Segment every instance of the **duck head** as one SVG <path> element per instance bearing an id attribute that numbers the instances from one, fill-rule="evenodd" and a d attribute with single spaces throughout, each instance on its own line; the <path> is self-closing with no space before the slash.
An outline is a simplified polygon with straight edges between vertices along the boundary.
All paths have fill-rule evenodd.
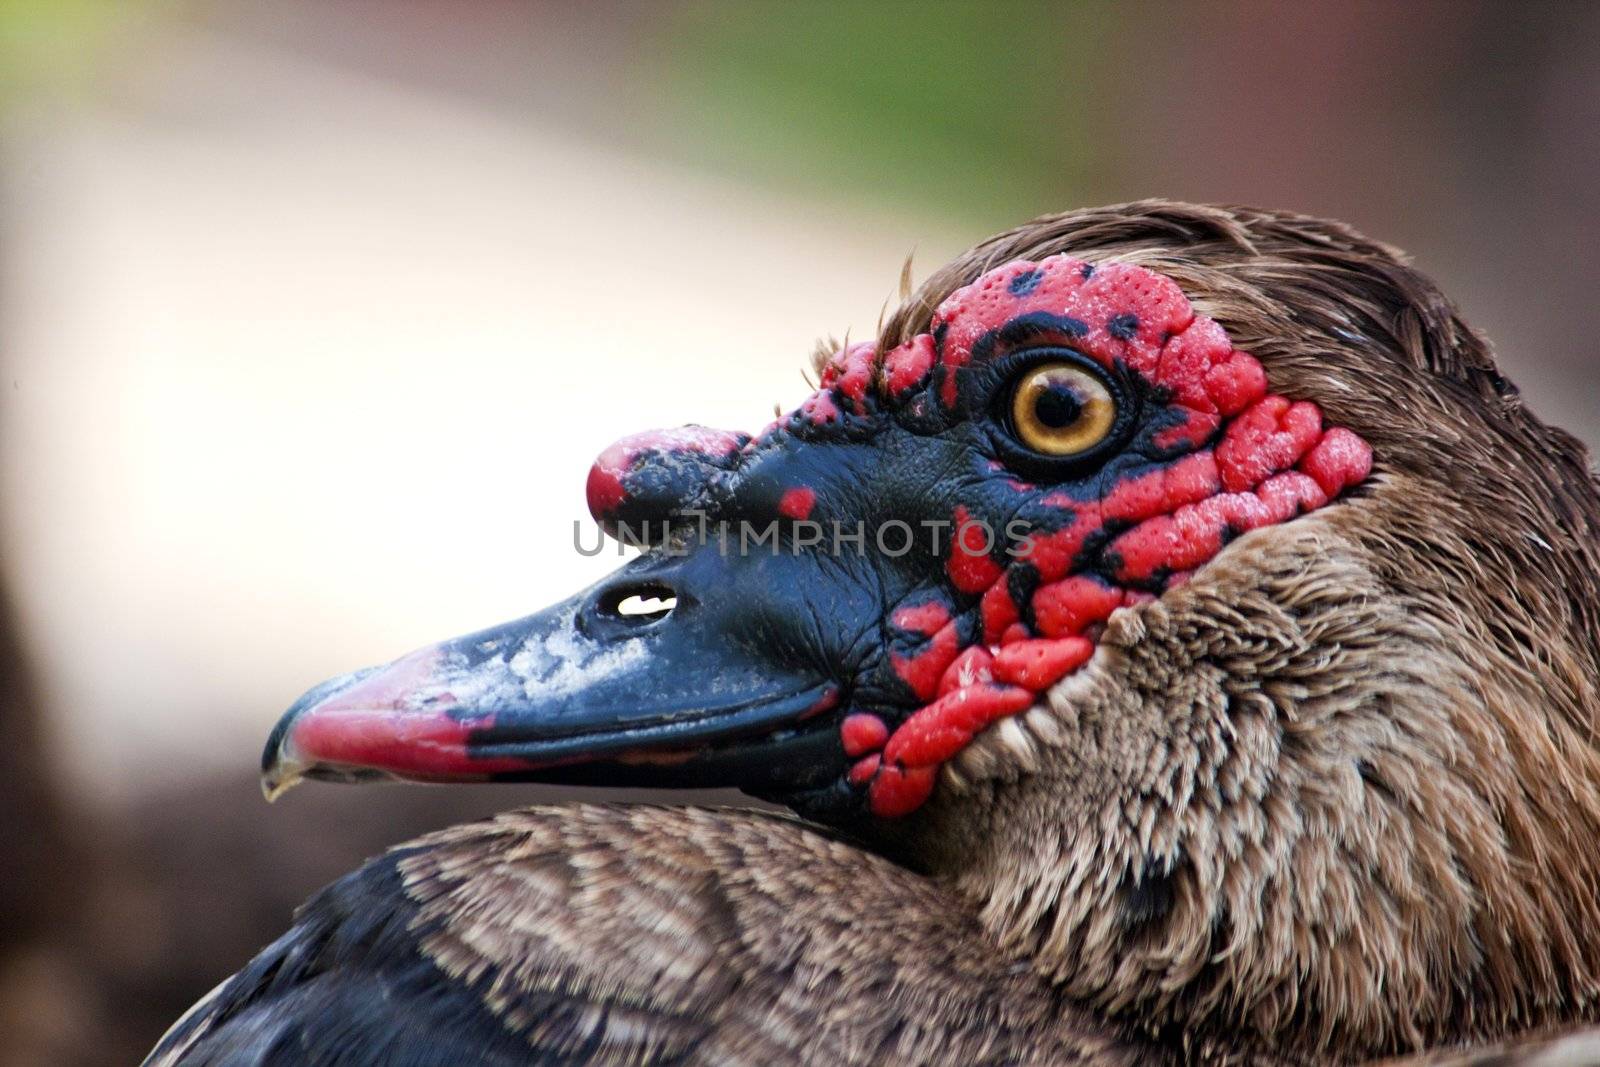
<path id="1" fill-rule="evenodd" d="M 757 436 L 692 426 L 632 435 L 607 449 L 588 472 L 588 504 L 600 527 L 646 551 L 599 584 L 532 617 L 456 639 L 313 689 L 284 717 L 265 754 L 271 786 L 295 776 L 520 779 L 607 784 L 734 785 L 829 821 L 903 818 L 924 806 L 942 769 L 982 732 L 1039 704 L 1054 686 L 1089 662 L 1106 620 L 1185 581 L 1236 536 L 1321 508 L 1370 472 L 1370 449 L 1351 431 L 1326 427 L 1315 404 L 1270 393 L 1260 362 L 1235 348 L 1217 322 L 1196 313 L 1176 283 L 1144 267 L 1055 255 L 997 266 L 943 300 L 927 329 L 884 351 L 869 343 L 847 346 L 820 363 L 820 389 Z"/>
<path id="2" fill-rule="evenodd" d="M 1477 337 L 1431 284 L 1387 249 L 1335 223 L 1276 213 L 1149 202 L 1045 218 L 986 242 L 926 281 L 870 343 L 832 352 L 813 396 L 756 436 L 691 427 L 632 436 L 607 449 L 588 474 L 593 518 L 644 553 L 589 590 L 531 617 L 438 645 L 312 689 L 278 723 L 263 757 L 269 790 L 306 776 L 739 787 L 835 825 L 926 870 L 972 901 L 1002 946 L 1099 1011 L 1198 1047 L 1209 1041 L 1300 1062 L 1331 1054 L 1354 1058 L 1564 1018 L 1600 1004 L 1600 756 L 1600 500 L 1580 445 L 1527 413 Z"/>

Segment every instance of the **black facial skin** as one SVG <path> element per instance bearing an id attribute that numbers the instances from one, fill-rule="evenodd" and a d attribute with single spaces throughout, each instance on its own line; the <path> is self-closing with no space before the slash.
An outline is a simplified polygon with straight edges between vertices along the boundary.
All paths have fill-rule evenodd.
<path id="1" fill-rule="evenodd" d="M 1177 416 L 1140 378 L 1122 369 L 1109 373 L 1062 342 L 1049 323 L 1005 328 L 1034 344 L 957 369 L 954 407 L 939 404 L 939 373 L 918 394 L 885 404 L 871 391 L 862 412 L 839 403 L 837 416 L 819 423 L 797 414 L 739 452 L 719 458 L 640 455 L 623 479 L 633 504 L 625 519 L 648 550 L 590 589 L 535 616 L 440 645 L 450 716 L 468 726 L 468 755 L 495 762 L 490 778 L 611 785 L 733 785 L 832 823 L 852 822 L 863 815 L 862 792 L 848 783 L 838 724 L 850 712 L 871 711 L 892 730 L 923 703 L 893 668 L 892 655 L 914 655 L 926 635 L 900 629 L 893 620 L 898 607 L 935 602 L 955 620 L 964 646 L 979 640 L 978 594 L 959 591 L 945 568 L 957 507 L 995 533 L 992 559 L 1012 565 L 1007 530 L 1054 531 L 1074 520 L 1072 501 L 1100 500 L 1115 482 L 1172 460 L 1151 442 Z M 1015 384 L 1043 362 L 1069 362 L 1100 378 L 1117 402 L 1117 418 L 1106 438 L 1079 456 L 1044 456 L 1019 441 L 1008 417 Z M 555 649 L 574 628 L 579 638 L 572 662 L 513 662 L 517 649 Z M 617 606 L 633 594 L 676 598 L 672 610 L 642 617 L 622 615 Z M 1011 565 L 1004 579 L 1025 612 L 1036 573 Z M 814 500 L 805 521 L 782 516 L 779 508 L 792 490 L 809 490 Z M 1098 555 L 1115 530 L 1085 544 L 1081 568 L 1108 566 Z M 296 716 L 315 703 L 311 694 L 285 718 L 266 760 Z M 1070 419 L 1071 396 L 1053 402 L 1052 418 Z M 335 767 L 315 767 L 311 776 L 350 777 Z M 557 686 L 571 668 L 582 677 L 578 685 Z"/>

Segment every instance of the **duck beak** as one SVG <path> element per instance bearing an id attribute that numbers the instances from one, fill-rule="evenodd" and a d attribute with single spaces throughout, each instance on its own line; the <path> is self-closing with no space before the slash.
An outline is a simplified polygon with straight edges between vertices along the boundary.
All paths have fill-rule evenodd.
<path id="1" fill-rule="evenodd" d="M 262 785 L 270 800 L 303 778 L 345 781 L 386 778 L 434 782 L 512 780 L 619 786 L 739 787 L 758 792 L 806 787 L 837 773 L 843 759 L 836 731 L 822 724 L 839 700 L 840 688 L 819 670 L 773 660 L 773 635 L 747 617 L 750 602 L 728 586 L 718 561 L 660 560 L 646 556 L 583 593 L 527 618 L 416 651 L 389 665 L 337 677 L 305 693 L 277 723 L 263 753 Z"/>

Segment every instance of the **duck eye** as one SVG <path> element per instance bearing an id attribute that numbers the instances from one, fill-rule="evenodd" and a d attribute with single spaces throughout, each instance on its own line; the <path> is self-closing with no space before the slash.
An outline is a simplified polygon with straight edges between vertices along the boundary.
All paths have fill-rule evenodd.
<path id="1" fill-rule="evenodd" d="M 1054 362 L 1034 366 L 1024 373 L 1013 388 L 1010 408 L 1011 426 L 1019 441 L 1034 452 L 1056 457 L 1072 456 L 1088 451 L 1107 438 L 1117 421 L 1118 403 L 1110 389 L 1097 375 L 1074 363 Z"/>

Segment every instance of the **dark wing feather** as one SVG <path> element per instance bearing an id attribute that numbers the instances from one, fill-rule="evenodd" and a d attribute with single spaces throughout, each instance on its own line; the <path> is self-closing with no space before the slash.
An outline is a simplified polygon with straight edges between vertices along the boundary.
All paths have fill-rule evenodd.
<path id="1" fill-rule="evenodd" d="M 450 980 L 418 950 L 415 906 L 405 897 L 399 866 L 412 850 L 399 850 L 375 860 L 316 894 L 300 911 L 293 928 L 191 1010 L 163 1039 L 147 1061 L 153 1067 L 180 1063 L 197 1067 L 262 1067 L 297 1064 L 337 1067 L 529 1064 L 528 1044 L 504 1027 L 470 990 Z"/>
<path id="2" fill-rule="evenodd" d="M 966 904 L 928 880 L 788 819 L 751 812 L 581 806 L 507 813 L 487 823 L 454 828 L 396 850 L 328 888 L 302 909 L 295 927 L 181 1021 L 151 1056 L 150 1067 L 289 1064 L 334 1065 L 579 1064 L 1104 1064 L 1157 1062 L 1164 1057 L 1119 1041 L 998 950 Z"/>

